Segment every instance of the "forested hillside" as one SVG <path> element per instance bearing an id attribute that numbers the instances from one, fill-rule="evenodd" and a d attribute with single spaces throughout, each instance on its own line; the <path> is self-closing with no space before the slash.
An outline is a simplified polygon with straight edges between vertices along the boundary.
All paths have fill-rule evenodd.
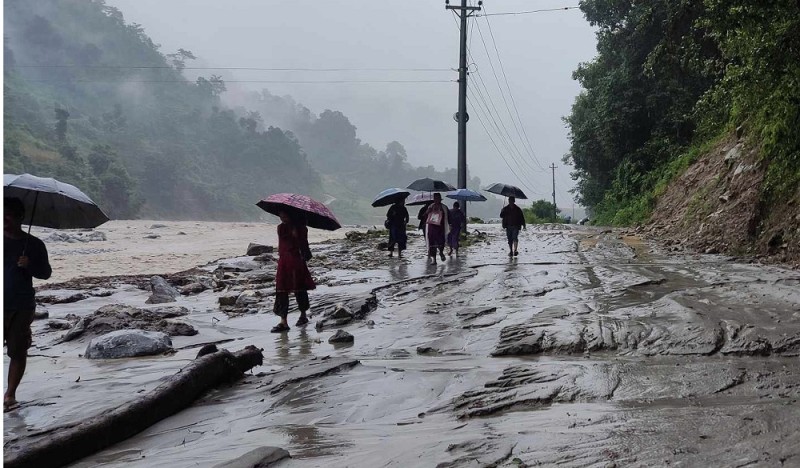
<path id="1" fill-rule="evenodd" d="M 751 242 L 760 239 L 780 217 L 793 216 L 782 209 L 800 202 L 800 35 L 800 3 L 796 0 L 768 0 L 756 2 L 746 0 L 654 1 L 584 0 L 580 6 L 588 20 L 598 28 L 597 58 L 581 65 L 574 74 L 585 90 L 575 100 L 571 115 L 566 120 L 571 131 L 571 150 L 564 160 L 574 165 L 578 201 L 594 209 L 598 223 L 623 225 L 646 222 L 669 184 L 695 163 L 705 165 L 713 154 L 728 153 L 738 144 L 753 159 L 746 164 L 734 161 L 743 150 L 728 155 L 727 164 L 732 165 L 730 173 L 718 171 L 709 178 L 694 181 L 684 196 L 691 199 L 682 214 L 686 224 L 716 223 L 730 215 L 723 205 L 738 197 L 737 187 L 753 187 L 732 180 L 743 173 L 755 181 L 757 195 L 745 221 L 739 228 Z M 793 220 L 780 237 L 795 236 L 799 220 Z M 715 200 L 708 193 L 719 193 Z"/>
<path id="2" fill-rule="evenodd" d="M 381 152 L 357 139 L 356 129 L 342 113 L 328 110 L 317 115 L 285 98 L 264 99 L 268 92 L 254 96 L 244 105 L 227 105 L 225 77 L 210 75 L 188 81 L 183 70 L 197 58 L 190 50 L 164 51 L 146 35 L 141 25 L 126 23 L 121 12 L 99 0 L 9 0 L 5 2 L 4 131 L 4 172 L 52 176 L 79 186 L 92 196 L 114 219 L 134 217 L 219 220 L 254 219 L 263 214 L 253 205 L 262 195 L 284 191 L 305 193 L 328 201 L 344 222 L 365 222 L 373 216 L 368 203 L 377 191 L 424 176 L 441 177 L 455 183 L 455 172 L 439 173 L 431 167 L 417 169 L 409 165 L 402 144 L 393 141 Z M 270 117 L 289 110 L 291 118 L 280 127 L 263 124 Z"/>

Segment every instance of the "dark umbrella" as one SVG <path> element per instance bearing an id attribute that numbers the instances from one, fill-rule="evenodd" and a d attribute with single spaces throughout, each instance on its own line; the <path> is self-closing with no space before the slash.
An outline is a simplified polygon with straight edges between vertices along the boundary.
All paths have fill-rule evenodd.
<path id="1" fill-rule="evenodd" d="M 515 186 L 507 184 L 500 183 L 496 183 L 484 189 L 485 190 L 492 193 L 507 197 L 514 197 L 518 199 L 527 199 L 527 197 L 522 190 Z"/>
<path id="2" fill-rule="evenodd" d="M 257 203 L 258 207 L 271 214 L 278 216 L 280 212 L 284 211 L 290 214 L 300 215 L 304 217 L 308 227 L 332 231 L 341 228 L 341 225 L 328 207 L 321 203 L 307 196 L 303 195 L 287 193 L 278 193 L 270 196 Z"/>
<path id="3" fill-rule="evenodd" d="M 380 192 L 372 203 L 372 207 L 381 207 L 391 205 L 397 201 L 406 199 L 411 193 L 403 189 L 395 188 L 391 188 Z"/>
<path id="4" fill-rule="evenodd" d="M 482 202 L 488 200 L 484 196 L 477 192 L 467 189 L 460 189 L 453 191 L 446 194 L 447 198 L 463 201 Z"/>
<path id="5" fill-rule="evenodd" d="M 455 190 L 455 187 L 443 181 L 426 178 L 416 180 L 410 184 L 407 188 L 413 190 L 423 192 L 446 192 Z"/>
<path id="6" fill-rule="evenodd" d="M 23 224 L 59 229 L 94 228 L 110 220 L 97 205 L 85 194 L 75 186 L 61 182 L 51 178 L 44 178 L 26 174 L 19 175 L 9 174 L 4 174 L 4 197 L 21 199 L 25 207 L 26 214 Z"/>
<path id="7" fill-rule="evenodd" d="M 406 205 L 409 206 L 427 205 L 433 202 L 433 193 L 420 193 L 414 195 L 407 201 Z"/>

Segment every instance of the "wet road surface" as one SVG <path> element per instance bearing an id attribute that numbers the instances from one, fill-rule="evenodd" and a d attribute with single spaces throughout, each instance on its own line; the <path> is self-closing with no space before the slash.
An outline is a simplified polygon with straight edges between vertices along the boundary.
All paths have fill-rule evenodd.
<path id="1" fill-rule="evenodd" d="M 278 336 L 267 332 L 277 319 L 269 313 L 223 316 L 213 292 L 181 298 L 179 304 L 192 309 L 190 322 L 201 331 L 197 336 L 172 339 L 179 352 L 172 356 L 101 362 L 79 359 L 86 342 L 54 344 L 54 334 L 35 329 L 37 346 L 21 391 L 32 399 L 17 412 L 4 415 L 6 442 L 69 422 L 119 404 L 153 388 L 195 356 L 197 343 L 233 339 L 224 345 L 235 351 L 251 343 L 265 349 L 265 365 L 232 386 L 213 391 L 190 408 L 75 466 L 209 466 L 235 458 L 259 446 L 284 447 L 294 457 L 279 466 L 800 466 L 800 409 L 800 272 L 732 261 L 720 256 L 670 255 L 649 242 L 608 231 L 545 225 L 522 231 L 520 257 L 509 259 L 501 230 L 487 225 L 489 240 L 437 265 L 426 265 L 421 238 L 413 237 L 407 259 L 387 258 L 370 241 L 360 244 L 338 242 L 315 246 L 314 274 L 323 285 L 312 294 L 313 324 Z M 365 310 L 366 316 L 341 327 L 355 336 L 355 344 L 333 346 L 326 341 L 337 328 L 314 329 L 313 320 L 339 303 L 357 305 L 374 296 L 376 302 Z M 120 285 L 112 296 L 51 307 L 51 316 L 89 312 L 113 302 L 141 306 L 148 293 Z"/>

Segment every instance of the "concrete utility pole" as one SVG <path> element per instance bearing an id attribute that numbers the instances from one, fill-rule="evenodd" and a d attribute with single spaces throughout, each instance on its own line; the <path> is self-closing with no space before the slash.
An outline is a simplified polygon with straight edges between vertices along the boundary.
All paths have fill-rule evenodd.
<path id="1" fill-rule="evenodd" d="M 553 222 L 557 222 L 557 212 L 555 192 L 555 171 L 556 167 L 554 163 L 552 163 L 550 167 L 552 171 L 552 194 L 554 210 L 553 213 Z"/>
<path id="2" fill-rule="evenodd" d="M 478 1 L 478 6 L 467 6 L 467 0 L 461 0 L 461 6 L 450 6 L 450 1 L 446 0 L 446 10 L 455 10 L 460 19 L 460 40 L 459 77 L 458 81 L 459 85 L 458 111 L 454 117 L 458 124 L 458 175 L 457 188 L 467 188 L 467 167 L 466 154 L 467 138 L 466 125 L 469 118 L 467 111 L 467 78 L 468 74 L 467 53 L 467 18 L 474 14 L 474 12 L 481 10 L 482 1 Z M 467 202 L 464 202 L 462 209 L 466 218 L 467 210 Z"/>

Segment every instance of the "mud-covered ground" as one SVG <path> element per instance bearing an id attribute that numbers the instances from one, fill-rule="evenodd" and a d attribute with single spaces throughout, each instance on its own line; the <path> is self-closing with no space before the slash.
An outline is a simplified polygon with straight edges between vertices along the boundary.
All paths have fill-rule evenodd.
<path id="1" fill-rule="evenodd" d="M 375 239 L 316 244 L 312 269 L 321 286 L 311 295 L 314 317 L 310 326 L 280 335 L 270 334 L 274 262 L 241 258 L 222 261 L 168 278 L 177 287 L 202 282 L 211 289 L 181 296 L 174 304 L 190 310 L 182 319 L 199 331 L 194 336 L 173 336 L 174 355 L 93 362 L 82 357 L 88 336 L 62 343 L 63 330 L 50 330 L 45 321 L 34 322 L 35 344 L 25 380 L 18 393 L 23 407 L 4 416 L 5 451 L 30 442 L 47 430 L 117 406 L 153 388 L 192 359 L 201 343 L 218 342 L 234 351 L 252 343 L 264 349 L 265 364 L 234 385 L 215 390 L 188 409 L 74 466 L 213 466 L 261 446 L 283 447 L 293 456 L 278 466 L 800 466 L 800 359 L 800 272 L 739 262 L 720 256 L 667 253 L 653 244 L 615 232 L 565 226 L 535 226 L 522 233 L 520 256 L 509 260 L 500 227 L 485 226 L 489 239 L 436 266 L 426 264 L 420 237 L 413 237 L 407 259 L 388 258 L 374 248 Z M 110 303 L 146 307 L 146 277 L 120 277 L 42 290 L 51 319 L 83 317 Z M 353 345 L 330 345 L 327 340 L 339 327 L 355 336 Z M 80 291 L 87 297 L 73 302 L 62 302 Z M 354 315 L 332 313 L 342 304 Z"/>

